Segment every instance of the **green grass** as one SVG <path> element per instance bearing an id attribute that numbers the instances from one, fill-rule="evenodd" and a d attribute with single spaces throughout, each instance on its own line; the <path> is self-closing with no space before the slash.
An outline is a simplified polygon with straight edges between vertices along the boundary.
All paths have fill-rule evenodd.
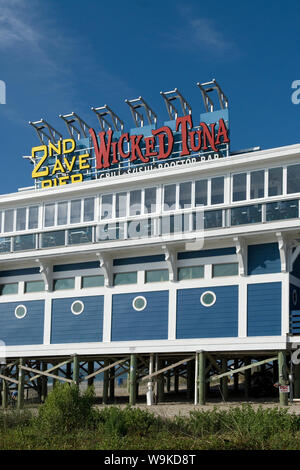
<path id="1" fill-rule="evenodd" d="M 246 449 L 254 450 L 293 449 L 300 450 L 300 417 L 281 408 L 255 409 L 249 405 L 223 410 L 216 408 L 210 411 L 194 410 L 186 417 L 178 416 L 172 419 L 161 418 L 146 410 L 129 407 L 122 409 L 115 406 L 106 407 L 100 410 L 93 407 L 94 397 L 93 389 L 89 389 L 82 395 L 75 386 L 58 384 L 48 397 L 45 403 L 39 407 L 38 415 L 34 416 L 27 410 L 20 412 L 16 410 L 0 412 L 0 450 L 53 449 L 69 450 L 74 449 L 124 450 L 201 450 Z"/>

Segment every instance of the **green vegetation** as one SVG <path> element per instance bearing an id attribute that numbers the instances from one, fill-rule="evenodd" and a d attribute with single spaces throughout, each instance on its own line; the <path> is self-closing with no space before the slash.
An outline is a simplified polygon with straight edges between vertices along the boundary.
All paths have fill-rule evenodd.
<path id="1" fill-rule="evenodd" d="M 27 410 L 20 412 L 14 410 L 0 411 L 0 449 L 80 449 L 129 450 L 133 449 L 154 450 L 249 449 L 300 449 L 300 416 L 288 413 L 287 409 L 273 408 L 264 409 L 260 407 L 256 410 L 249 405 L 222 410 L 216 408 L 211 411 L 195 410 L 187 417 L 178 416 L 172 419 L 158 417 L 147 410 L 129 407 L 122 409 L 115 406 L 105 407 L 99 410 L 94 405 L 94 393 L 92 387 L 82 394 L 75 385 L 57 384 L 46 400 L 45 404 L 41 405 L 36 416 Z"/>

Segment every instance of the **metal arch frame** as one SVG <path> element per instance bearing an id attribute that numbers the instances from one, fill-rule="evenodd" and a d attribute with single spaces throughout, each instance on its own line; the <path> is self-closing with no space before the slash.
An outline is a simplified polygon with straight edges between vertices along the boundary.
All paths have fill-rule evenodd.
<path id="1" fill-rule="evenodd" d="M 86 138 L 88 137 L 88 130 L 90 127 L 87 123 L 74 112 L 71 112 L 73 113 L 63 115 L 61 114 L 58 116 L 62 119 L 63 119 L 67 126 L 68 131 L 72 139 L 74 136 L 74 130 L 77 134 L 77 139 Z M 79 127 L 79 129 L 75 124 L 73 123 L 78 123 Z"/>
<path id="2" fill-rule="evenodd" d="M 102 131 L 106 131 L 108 129 L 113 129 L 113 127 L 115 131 L 121 131 L 121 133 L 124 129 L 124 124 L 123 122 L 118 116 L 108 105 L 105 105 L 101 107 L 91 107 L 91 109 L 96 115 L 100 124 Z M 106 120 L 106 116 L 110 116 L 111 122 L 107 119 Z"/>
<path id="3" fill-rule="evenodd" d="M 38 120 L 40 121 L 29 121 L 29 125 L 31 125 L 35 130 L 41 143 L 44 145 L 44 138 L 53 143 L 57 143 L 57 140 L 62 140 L 63 138 L 62 134 L 58 131 L 46 121 L 43 119 Z M 48 129 L 48 133 L 44 131 L 44 129 Z M 58 135 L 59 139 L 56 139 Z"/>
<path id="4" fill-rule="evenodd" d="M 181 106 L 183 114 L 184 115 L 191 114 L 192 112 L 192 108 L 183 96 L 179 91 L 177 87 L 173 90 L 165 92 L 161 91 L 160 93 L 163 98 L 165 102 L 168 114 L 171 120 L 173 120 L 177 119 L 179 113 L 176 107 L 172 102 L 173 101 L 177 99 L 180 101 Z"/>
<path id="5" fill-rule="evenodd" d="M 138 127 L 143 127 L 145 124 L 145 117 L 141 112 L 137 111 L 137 109 L 142 108 L 144 108 L 146 116 L 148 120 L 149 125 L 156 125 L 157 121 L 157 116 L 156 114 L 150 107 L 142 97 L 141 95 L 139 98 L 128 100 L 126 98 L 125 102 L 129 105 L 134 122 L 137 128 Z"/>
<path id="6" fill-rule="evenodd" d="M 202 83 L 197 83 L 202 95 L 203 101 L 206 111 L 207 112 L 212 112 L 214 111 L 214 107 L 215 105 L 208 94 L 214 91 L 216 91 L 218 95 L 218 98 L 221 109 L 225 109 L 228 108 L 228 99 L 214 78 L 211 81 Z"/>

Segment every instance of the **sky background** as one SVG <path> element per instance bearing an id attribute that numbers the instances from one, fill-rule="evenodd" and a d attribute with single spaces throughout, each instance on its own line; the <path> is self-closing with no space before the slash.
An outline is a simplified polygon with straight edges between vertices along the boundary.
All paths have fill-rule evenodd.
<path id="1" fill-rule="evenodd" d="M 6 82 L 6 104 L 0 104 L 0 160 L 1 164 L 0 193 L 15 192 L 19 187 L 32 186 L 31 172 L 32 167 L 29 161 L 22 159 L 22 155 L 30 155 L 31 147 L 39 144 L 35 131 L 27 122 L 43 118 L 68 137 L 65 125 L 58 115 L 75 111 L 92 127 L 98 130 L 97 120 L 90 108 L 107 104 L 121 117 L 127 129 L 134 127 L 129 108 L 124 100 L 143 96 L 158 116 L 159 124 L 169 119 L 159 91 L 168 91 L 177 87 L 192 107 L 194 122 L 198 121 L 199 114 L 204 111 L 200 92 L 195 83 L 216 79 L 229 99 L 231 146 L 232 151 L 257 146 L 269 148 L 300 143 L 300 106 L 292 103 L 292 82 L 300 78 L 300 42 L 299 27 L 300 5 L 299 1 L 218 1 L 210 2 L 199 0 L 115 0 L 111 2 L 99 0 L 0 0 L 0 79 Z"/>

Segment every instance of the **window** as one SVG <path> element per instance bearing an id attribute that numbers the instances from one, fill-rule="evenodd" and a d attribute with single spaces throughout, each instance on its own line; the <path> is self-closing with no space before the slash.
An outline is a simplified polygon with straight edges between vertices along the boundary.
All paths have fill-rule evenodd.
<path id="1" fill-rule="evenodd" d="M 12 232 L 14 228 L 14 210 L 12 209 L 8 210 L 5 210 L 4 213 L 4 232 Z"/>
<path id="2" fill-rule="evenodd" d="M 145 191 L 145 213 L 152 213 L 156 212 L 156 188 L 146 188 Z"/>
<path id="3" fill-rule="evenodd" d="M 1 284 L 0 287 L 0 295 L 8 295 L 17 294 L 18 292 L 18 283 L 9 283 L 5 284 Z"/>
<path id="4" fill-rule="evenodd" d="M 109 195 L 104 195 L 102 196 L 101 211 L 101 219 L 111 219 L 113 216 L 113 198 L 112 194 L 107 194 Z"/>
<path id="5" fill-rule="evenodd" d="M 159 270 L 150 270 L 145 272 L 145 281 L 146 283 L 157 282 L 161 282 L 168 281 L 169 279 L 169 273 L 168 269 L 161 269 Z"/>
<path id="6" fill-rule="evenodd" d="M 84 212 L 83 221 L 86 222 L 93 221 L 94 219 L 94 198 L 85 198 L 84 201 Z"/>
<path id="7" fill-rule="evenodd" d="M 84 288 L 100 287 L 104 286 L 104 276 L 102 275 L 95 275 L 93 276 L 83 276 L 82 278 L 81 287 Z"/>
<path id="8" fill-rule="evenodd" d="M 28 229 L 33 229 L 38 228 L 38 217 L 39 207 L 37 206 L 32 206 L 28 208 Z"/>
<path id="9" fill-rule="evenodd" d="M 180 267 L 178 270 L 178 279 L 179 281 L 184 280 L 195 279 L 204 277 L 204 266 L 192 266 L 190 267 Z"/>
<path id="10" fill-rule="evenodd" d="M 36 234 L 27 234 L 25 235 L 21 235 L 14 237 L 13 238 L 13 251 L 19 251 L 32 250 L 36 248 Z"/>
<path id="11" fill-rule="evenodd" d="M 233 189 L 232 200 L 233 202 L 238 201 L 245 200 L 246 198 L 247 193 L 246 189 L 247 183 L 247 174 L 245 173 L 239 173 L 241 174 L 237 174 L 233 175 L 232 180 Z"/>
<path id="12" fill-rule="evenodd" d="M 68 222 L 68 203 L 66 202 L 61 202 L 57 204 L 57 225 L 66 225 Z"/>
<path id="13" fill-rule="evenodd" d="M 71 306 L 71 312 L 75 315 L 80 315 L 84 310 L 84 303 L 82 301 L 78 300 L 77 300 L 73 302 Z"/>
<path id="14" fill-rule="evenodd" d="M 216 177 L 211 179 L 211 203 L 212 205 L 216 204 L 220 204 L 224 202 L 224 178 L 223 176 L 221 177 Z"/>
<path id="15" fill-rule="evenodd" d="M 232 208 L 231 211 L 231 225 L 239 225 L 244 224 L 257 223 L 262 221 L 262 208 L 261 204 L 256 204 L 258 205 L 245 206 Z"/>
<path id="16" fill-rule="evenodd" d="M 133 284 L 137 283 L 137 272 L 130 272 L 128 273 L 118 273 L 114 274 L 114 284 L 115 286 L 120 285 Z"/>
<path id="17" fill-rule="evenodd" d="M 26 228 L 26 208 L 18 208 L 16 211 L 16 230 L 18 231 L 27 229 Z"/>
<path id="18" fill-rule="evenodd" d="M 280 220 L 294 218 L 298 218 L 298 200 L 294 200 L 290 201 L 280 201 L 266 204 L 266 221 Z"/>
<path id="19" fill-rule="evenodd" d="M 6 253 L 11 251 L 11 242 L 12 238 L 10 237 L 0 237 L 0 253 Z"/>
<path id="20" fill-rule="evenodd" d="M 53 285 L 53 290 L 56 291 L 61 290 L 74 289 L 75 285 L 75 278 L 66 278 L 62 279 L 58 279 L 54 280 Z"/>
<path id="21" fill-rule="evenodd" d="M 45 290 L 45 286 L 44 281 L 41 281 L 37 280 L 39 281 L 29 281 L 25 282 L 25 293 L 29 293 L 40 292 Z"/>
<path id="22" fill-rule="evenodd" d="M 127 213 L 127 193 L 125 192 L 121 193 L 116 194 L 116 218 L 125 217 Z"/>
<path id="23" fill-rule="evenodd" d="M 207 205 L 207 180 L 201 180 L 195 182 L 195 205 L 196 207 L 202 205 Z"/>
<path id="24" fill-rule="evenodd" d="M 298 165 L 292 165 L 287 167 L 287 193 L 295 193 L 300 192 L 300 164 L 296 164 Z"/>
<path id="25" fill-rule="evenodd" d="M 273 168 L 268 170 L 268 195 L 269 197 L 274 196 L 281 195 L 283 191 L 282 187 L 283 181 L 283 169 L 280 167 L 276 168 Z"/>
<path id="26" fill-rule="evenodd" d="M 164 186 L 164 211 L 174 210 L 176 207 L 176 184 L 174 184 L 170 185 Z"/>
<path id="27" fill-rule="evenodd" d="M 69 229 L 68 232 L 68 243 L 69 245 L 86 243 L 91 243 L 93 239 L 93 232 L 92 227 L 88 226 L 90 227 L 84 227 Z"/>
<path id="28" fill-rule="evenodd" d="M 251 199 L 262 198 L 264 197 L 264 170 L 257 170 L 259 171 L 254 171 L 250 173 L 250 197 Z"/>
<path id="29" fill-rule="evenodd" d="M 60 231 L 46 232 L 41 234 L 41 248 L 49 248 L 57 246 L 61 246 L 65 245 L 65 232 L 66 231 L 62 230 Z"/>
<path id="30" fill-rule="evenodd" d="M 142 311 L 146 308 L 147 304 L 147 301 L 145 297 L 143 296 L 138 296 L 136 297 L 135 297 L 132 303 L 133 308 L 137 311 Z"/>
<path id="31" fill-rule="evenodd" d="M 213 277 L 217 277 L 230 276 L 238 275 L 238 263 L 224 263 L 220 264 L 217 264 L 213 265 Z"/>
<path id="32" fill-rule="evenodd" d="M 211 307 L 216 301 L 216 296 L 214 292 L 210 291 L 206 291 L 201 295 L 200 300 L 201 304 L 206 307 Z"/>
<path id="33" fill-rule="evenodd" d="M 26 306 L 22 305 L 18 305 L 15 309 L 15 316 L 19 319 L 21 319 L 25 317 L 27 313 L 27 309 Z"/>
<path id="34" fill-rule="evenodd" d="M 72 200 L 70 204 L 70 222 L 71 224 L 75 223 L 79 223 L 81 220 L 81 200 Z"/>
<path id="35" fill-rule="evenodd" d="M 130 215 L 141 215 L 141 190 L 135 190 L 130 192 Z"/>
<path id="36" fill-rule="evenodd" d="M 180 183 L 179 186 L 179 208 L 183 209 L 190 208 L 191 206 L 191 196 L 192 184 L 189 182 L 185 182 L 187 183 Z"/>

